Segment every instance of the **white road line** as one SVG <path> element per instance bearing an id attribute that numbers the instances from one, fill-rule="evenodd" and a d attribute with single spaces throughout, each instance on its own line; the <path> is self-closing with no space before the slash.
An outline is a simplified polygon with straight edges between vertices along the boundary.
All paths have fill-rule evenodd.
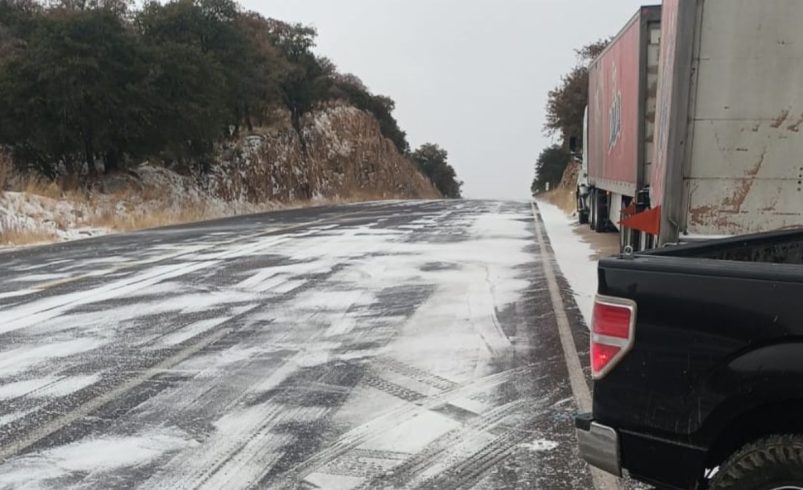
<path id="1" fill-rule="evenodd" d="M 544 272 L 546 278 L 561 343 L 568 371 L 571 389 L 578 409 L 582 412 L 592 411 L 592 399 L 580 361 L 558 284 L 552 262 L 553 256 L 547 253 L 548 249 L 535 203 L 531 203 L 535 226 L 536 237 L 541 251 L 540 255 Z M 614 490 L 620 488 L 619 481 L 615 476 L 590 467 L 591 474 L 595 488 L 599 490 Z"/>

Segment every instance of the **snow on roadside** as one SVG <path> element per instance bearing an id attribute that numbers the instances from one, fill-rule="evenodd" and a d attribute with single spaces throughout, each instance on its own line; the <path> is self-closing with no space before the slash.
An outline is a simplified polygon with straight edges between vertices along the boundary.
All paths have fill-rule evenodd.
<path id="1" fill-rule="evenodd" d="M 267 211 L 283 207 L 277 202 L 253 203 L 243 199 L 227 200 L 216 196 L 199 186 L 192 177 L 180 175 L 168 169 L 144 163 L 135 168 L 137 179 L 128 175 L 116 176 L 110 181 L 117 191 L 108 193 L 94 192 L 88 197 L 78 198 L 71 196 L 57 199 L 29 192 L 0 191 L 0 249 L 5 245 L 19 246 L 58 241 L 67 241 L 121 231 Z"/>
<path id="2" fill-rule="evenodd" d="M 587 326 L 590 324 L 594 298 L 597 290 L 597 263 L 595 259 L 597 252 L 574 231 L 575 218 L 568 216 L 560 209 L 552 204 L 539 199 L 536 202 L 560 270 L 569 283 L 573 291 L 574 297 Z"/>
<path id="3" fill-rule="evenodd" d="M 88 226 L 86 220 L 91 215 L 91 211 L 87 205 L 66 200 L 58 200 L 28 193 L 7 191 L 0 193 L 0 234 L 4 231 L 23 232 L 32 232 L 54 237 L 57 241 L 63 241 L 110 233 L 108 228 Z"/>

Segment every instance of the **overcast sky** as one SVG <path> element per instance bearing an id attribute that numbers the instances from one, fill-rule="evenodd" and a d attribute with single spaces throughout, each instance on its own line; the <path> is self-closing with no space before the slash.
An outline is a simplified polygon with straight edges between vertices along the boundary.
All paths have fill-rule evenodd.
<path id="1" fill-rule="evenodd" d="M 396 115 L 413 148 L 425 142 L 435 142 L 447 149 L 460 178 L 465 181 L 464 196 L 472 198 L 528 198 L 534 163 L 540 150 L 552 143 L 542 132 L 546 94 L 577 61 L 573 50 L 597 39 L 615 34 L 645 1 L 634 0 L 244 0 L 244 6 L 269 17 L 314 25 L 319 33 L 317 52 L 332 59 L 342 71 L 357 74 L 374 93 L 388 95 L 396 101 Z"/>

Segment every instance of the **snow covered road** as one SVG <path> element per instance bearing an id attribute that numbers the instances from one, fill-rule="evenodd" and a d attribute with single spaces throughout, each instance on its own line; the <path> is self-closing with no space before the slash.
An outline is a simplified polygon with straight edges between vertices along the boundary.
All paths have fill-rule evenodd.
<path id="1" fill-rule="evenodd" d="M 551 302 L 544 281 L 538 246 L 530 203 L 481 201 L 436 201 L 365 204 L 280 212 L 0 253 L 0 489 L 23 488 L 473 488 L 593 488 L 588 469 L 577 457 L 571 417 L 575 409 Z M 571 294 L 563 292 L 579 349 L 583 356 L 584 328 Z"/>

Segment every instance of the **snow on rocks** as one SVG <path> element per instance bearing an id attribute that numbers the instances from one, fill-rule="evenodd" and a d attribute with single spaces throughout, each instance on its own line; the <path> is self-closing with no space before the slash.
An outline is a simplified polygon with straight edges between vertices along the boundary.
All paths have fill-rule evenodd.
<path id="1" fill-rule="evenodd" d="M 93 210 L 88 204 L 54 199 L 43 196 L 19 192 L 0 192 L 0 232 L 31 233 L 40 235 L 45 242 L 48 235 L 62 241 L 104 234 L 110 232 L 108 228 L 87 225 Z"/>
<path id="2" fill-rule="evenodd" d="M 432 184 L 416 170 L 412 162 L 398 152 L 391 141 L 383 137 L 379 124 L 370 114 L 350 106 L 334 103 L 304 115 L 299 131 L 291 124 L 289 114 L 278 114 L 274 126 L 258 129 L 236 140 L 221 144 L 216 150 L 216 163 L 207 174 L 194 171 L 186 175 L 164 167 L 146 162 L 123 173 L 102 177 L 91 193 L 56 199 L 28 193 L 0 191 L 0 241 L 13 245 L 29 244 L 33 242 L 69 240 L 117 231 L 266 211 L 297 201 L 439 197 Z"/>

